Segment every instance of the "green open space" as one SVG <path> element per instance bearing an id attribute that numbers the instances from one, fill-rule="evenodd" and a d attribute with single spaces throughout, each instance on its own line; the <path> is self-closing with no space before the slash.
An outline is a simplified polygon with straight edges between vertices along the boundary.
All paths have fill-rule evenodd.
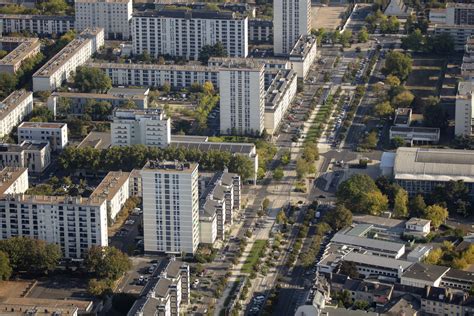
<path id="1" fill-rule="evenodd" d="M 250 273 L 253 271 L 255 266 L 260 258 L 263 257 L 263 252 L 267 242 L 266 240 L 256 240 L 254 243 L 246 260 L 242 267 L 242 272 L 245 273 Z"/>

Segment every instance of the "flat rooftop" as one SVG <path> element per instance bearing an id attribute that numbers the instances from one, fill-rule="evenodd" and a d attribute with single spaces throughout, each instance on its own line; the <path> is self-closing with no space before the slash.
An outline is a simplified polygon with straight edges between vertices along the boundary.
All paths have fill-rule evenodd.
<path id="1" fill-rule="evenodd" d="M 361 237 L 353 236 L 346 235 L 341 233 L 336 233 L 331 240 L 330 242 L 344 245 L 348 245 L 365 248 L 366 249 L 373 249 L 381 251 L 385 251 L 393 253 L 397 253 L 404 248 L 404 244 L 391 242 L 380 240 Z"/>
<path id="2" fill-rule="evenodd" d="M 130 94 L 108 93 L 104 94 L 100 93 L 90 93 L 68 92 L 55 92 L 51 95 L 54 96 L 68 98 L 73 99 L 77 98 L 78 99 L 90 99 L 113 100 L 121 100 L 125 99 L 130 100 L 143 100 L 147 98 L 147 95 L 134 94 Z"/>
<path id="3" fill-rule="evenodd" d="M 69 16 L 49 15 L 40 15 L 20 14 L 0 14 L 0 19 L 10 19 L 15 20 L 13 19 L 28 20 L 58 20 L 74 22 L 75 18 L 74 16 Z"/>
<path id="4" fill-rule="evenodd" d="M 67 125 L 68 124 L 64 123 L 44 122 L 23 122 L 18 126 L 19 130 L 20 128 L 37 129 L 56 129 L 54 128 L 60 129 Z"/>
<path id="5" fill-rule="evenodd" d="M 227 151 L 233 153 L 240 154 L 244 154 L 250 156 L 256 155 L 255 145 L 250 143 L 236 143 L 214 142 L 209 142 L 181 141 L 171 138 L 171 146 L 181 147 L 186 148 L 193 149 L 197 149 L 203 151 L 209 151 L 213 150 L 220 151 Z"/>
<path id="6" fill-rule="evenodd" d="M 223 60 L 222 60 L 219 68 L 222 70 L 232 69 L 236 69 L 240 70 L 244 69 L 248 71 L 263 71 L 264 67 L 264 63 L 261 61 L 254 59 L 248 58 L 232 57 L 228 57 Z"/>
<path id="7" fill-rule="evenodd" d="M 32 150 L 36 150 L 38 151 L 43 149 L 48 146 L 49 146 L 49 143 L 47 142 L 25 140 L 20 144 L 16 144 L 0 143 L 0 152 L 12 152 L 18 153 L 27 150 L 31 151 Z"/>
<path id="8" fill-rule="evenodd" d="M 93 198 L 97 197 L 100 198 L 104 198 L 108 200 L 111 200 L 128 180 L 130 175 L 130 172 L 114 171 L 110 171 L 106 176 L 96 188 L 89 197 Z M 128 186 L 127 189 L 128 191 Z"/>
<path id="9" fill-rule="evenodd" d="M 290 83 L 294 80 L 297 74 L 292 70 L 281 69 L 283 70 L 279 70 L 276 76 L 267 90 L 265 98 L 265 111 L 273 111 L 289 88 L 290 88 Z"/>
<path id="10" fill-rule="evenodd" d="M 9 114 L 22 102 L 28 98 L 32 96 L 32 92 L 23 89 L 19 90 L 15 90 L 1 102 L 0 103 L 0 119 L 4 118 Z"/>
<path id="11" fill-rule="evenodd" d="M 198 163 L 186 162 L 163 161 L 148 161 L 145 165 L 142 170 L 145 171 L 149 170 L 154 171 L 158 171 L 164 173 L 191 173 L 195 171 L 198 167 Z"/>
<path id="12" fill-rule="evenodd" d="M 412 262 L 385 257 L 370 255 L 372 254 L 355 253 L 357 252 L 349 252 L 344 258 L 345 261 L 349 261 L 371 266 L 384 267 L 394 270 L 398 270 L 399 266 L 403 268 L 403 270 L 407 269 L 414 264 Z"/>
<path id="13" fill-rule="evenodd" d="M 316 45 L 316 38 L 310 35 L 301 35 L 290 52 L 290 59 L 293 57 L 302 58 L 306 57 L 306 56 L 313 46 L 314 45 Z"/>
<path id="14" fill-rule="evenodd" d="M 102 205 L 105 201 L 105 199 L 95 197 L 89 198 L 80 197 L 60 196 L 52 196 L 36 195 L 14 194 L 14 195 L 1 197 L 1 199 L 10 201 L 15 200 L 22 203 L 27 204 L 44 204 L 48 205 L 53 204 L 71 204 L 73 203 L 79 205 L 98 206 Z"/>
<path id="15" fill-rule="evenodd" d="M 474 182 L 474 151 L 468 150 L 442 149 L 412 148 L 403 147 L 397 148 L 394 164 L 394 173 L 395 179 L 434 181 L 439 181 L 462 180 L 466 182 Z"/>
<path id="16" fill-rule="evenodd" d="M 441 266 L 427 264 L 421 263 L 414 263 L 408 270 L 404 272 L 403 277 L 405 278 L 409 278 L 422 280 L 432 282 L 434 282 L 440 278 L 447 273 L 450 268 Z"/>
<path id="17" fill-rule="evenodd" d="M 85 64 L 86 66 L 94 68 L 107 69 L 133 69 L 146 70 L 169 71 L 179 71 L 208 72 L 213 72 L 217 73 L 219 71 L 219 67 L 213 66 L 205 66 L 192 64 L 184 65 L 154 64 L 122 63 L 114 63 L 94 62 L 90 62 Z"/>
<path id="18" fill-rule="evenodd" d="M 165 18 L 186 19 L 200 19 L 223 20 L 243 20 L 247 18 L 246 16 L 239 15 L 229 11 L 222 11 L 202 10 L 186 8 L 180 8 L 172 9 L 169 7 L 164 7 L 166 8 L 156 10 L 152 10 L 138 11 L 134 12 L 134 18 L 147 17 L 161 17 Z"/>
<path id="19" fill-rule="evenodd" d="M 27 173 L 28 168 L 12 167 L 7 167 L 0 171 L 0 195 L 4 194 L 4 193 L 19 177 L 25 173 Z"/>
<path id="20" fill-rule="evenodd" d="M 0 37 L 0 42 L 16 43 L 20 44 L 15 48 L 10 53 L 0 60 L 0 65 L 14 65 L 24 60 L 28 56 L 30 55 L 31 51 L 35 50 L 39 51 L 40 43 L 39 38 L 29 38 L 23 39 L 25 38 L 11 37 Z"/>
<path id="21" fill-rule="evenodd" d="M 96 149 L 106 149 L 110 147 L 111 147 L 111 133 L 109 132 L 101 132 L 91 131 L 81 142 L 78 146 L 78 148 L 92 147 Z"/>

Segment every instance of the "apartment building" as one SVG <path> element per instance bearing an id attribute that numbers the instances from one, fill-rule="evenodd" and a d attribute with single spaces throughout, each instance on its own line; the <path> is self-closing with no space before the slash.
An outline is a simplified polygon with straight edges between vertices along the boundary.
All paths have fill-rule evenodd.
<path id="1" fill-rule="evenodd" d="M 194 254 L 199 243 L 199 207 L 198 184 L 198 164 L 193 163 L 163 162 L 149 161 L 142 170 L 142 184 L 144 235 L 144 248 L 146 253 L 171 253 L 179 254 L 183 253 Z"/>
<path id="2" fill-rule="evenodd" d="M 217 215 L 217 209 L 214 201 L 210 200 L 205 203 L 203 207 L 200 208 L 199 217 L 199 222 L 200 242 L 201 244 L 214 245 L 217 239 L 218 232 Z"/>
<path id="3" fill-rule="evenodd" d="M 136 108 L 141 109 L 146 109 L 148 106 L 148 97 L 149 89 L 147 88 L 139 89 L 141 88 L 111 88 L 105 94 L 99 93 L 89 93 L 67 92 L 53 92 L 48 99 L 48 108 L 52 111 L 54 115 L 57 115 L 58 108 L 64 103 L 67 102 L 69 106 L 68 108 L 71 114 L 81 115 L 85 113 L 86 106 L 92 103 L 95 104 L 98 102 L 105 102 L 110 103 L 113 108 L 121 107 L 131 102 L 134 103 Z"/>
<path id="4" fill-rule="evenodd" d="M 169 65 L 147 64 L 131 64 L 109 63 L 99 63 L 93 62 L 86 65 L 90 67 L 102 69 L 111 79 L 114 86 L 129 86 L 152 87 L 161 87 L 166 84 L 176 89 L 189 87 L 194 83 L 204 84 L 207 81 L 212 82 L 214 87 L 218 87 L 219 81 L 219 71 L 218 67 L 212 67 L 196 65 Z"/>
<path id="5" fill-rule="evenodd" d="M 82 258 L 91 246 L 107 246 L 108 242 L 107 229 L 107 210 L 106 201 L 96 198 L 69 197 L 65 196 L 35 196 L 19 194 L 10 194 L 0 197 L 0 224 L 2 228 L 0 235 L 0 239 L 6 239 L 17 236 L 23 236 L 42 240 L 60 245 L 65 258 Z"/>
<path id="6" fill-rule="evenodd" d="M 4 167 L 0 172 L 0 196 L 6 194 L 16 194 L 25 193 L 28 189 L 29 184 L 28 179 L 28 168 L 10 167 Z"/>
<path id="7" fill-rule="evenodd" d="M 48 167 L 51 161 L 51 150 L 48 142 L 42 142 L 32 141 L 24 141 L 17 145 L 15 144 L 8 144 L 4 143 L 0 144 L 0 167 L 4 168 L 7 167 L 15 167 L 28 168 L 29 172 L 36 173 L 41 173 Z"/>
<path id="8" fill-rule="evenodd" d="M 272 134 L 277 130 L 288 108 L 291 104 L 297 92 L 297 74 L 292 70 L 279 70 L 278 73 L 270 86 L 266 91 L 265 102 L 265 128 L 268 134 Z"/>
<path id="9" fill-rule="evenodd" d="M 38 38 L 5 37 L 0 37 L 0 49 L 10 52 L 6 56 L 0 59 L 0 72 L 4 72 L 12 74 L 16 73 L 20 68 L 23 62 L 27 59 L 33 57 L 40 52 L 40 42 Z"/>
<path id="10" fill-rule="evenodd" d="M 190 274 L 189 266 L 185 263 L 178 261 L 173 256 L 171 259 L 162 261 L 155 270 L 132 307 L 127 314 L 127 316 L 144 316 L 151 315 L 178 316 L 182 314 L 181 305 L 185 305 L 189 304 L 190 298 Z"/>
<path id="11" fill-rule="evenodd" d="M 422 314 L 431 316 L 438 315 L 474 315 L 474 297 L 464 293 L 462 293 L 448 289 L 436 287 L 426 287 L 424 295 L 421 298 L 421 306 L 420 310 Z"/>
<path id="12" fill-rule="evenodd" d="M 456 98 L 455 107 L 455 135 L 460 136 L 474 136 L 474 100 L 473 95 L 474 87 L 472 81 L 461 81 L 458 85 L 458 90 Z"/>
<path id="13" fill-rule="evenodd" d="M 4 35 L 14 33 L 28 32 L 40 36 L 58 36 L 65 33 L 70 30 L 74 30 L 74 23 L 75 19 L 74 16 L 65 16 L 43 15 L 30 15 L 8 14 L 0 14 L 0 33 Z"/>
<path id="14" fill-rule="evenodd" d="M 264 128 L 265 95 L 264 84 L 264 64 L 255 61 L 244 59 L 230 59 L 220 66 L 219 81 L 220 105 L 220 134 L 260 135 Z"/>
<path id="15" fill-rule="evenodd" d="M 32 122 L 22 122 L 18 127 L 17 131 L 18 137 L 18 143 L 21 143 L 26 140 L 30 140 L 44 142 L 48 142 L 52 150 L 60 150 L 65 148 L 68 143 L 68 129 L 66 123 Z"/>
<path id="16" fill-rule="evenodd" d="M 295 44 L 291 50 L 289 54 L 289 61 L 291 64 L 291 68 L 297 73 L 299 78 L 305 79 L 318 54 L 317 45 L 317 41 L 315 37 L 310 35 L 301 35 L 297 40 Z"/>
<path id="17" fill-rule="evenodd" d="M 130 38 L 131 34 L 130 34 L 132 14 L 133 10 L 132 5 L 132 0 L 75 0 L 75 26 L 77 30 L 81 31 L 85 29 L 98 27 L 104 29 L 104 35 L 106 39 L 121 39 L 126 40 Z"/>
<path id="18" fill-rule="evenodd" d="M 101 28 L 97 28 L 93 29 L 87 29 L 85 30 L 45 64 L 33 75 L 33 92 L 54 90 L 61 86 L 62 83 L 70 78 L 77 68 L 85 63 L 100 47 L 104 45 L 104 30 Z"/>
<path id="19" fill-rule="evenodd" d="M 274 31 L 273 40 L 274 51 L 275 55 L 288 55 L 301 35 L 307 35 L 310 33 L 311 23 L 311 0 L 273 0 L 273 27 Z"/>
<path id="20" fill-rule="evenodd" d="M 33 93 L 22 89 L 23 90 L 17 90 L 13 92 L 6 98 L 0 103 L 0 138 L 8 134 L 33 110 Z"/>
<path id="21" fill-rule="evenodd" d="M 131 110 L 123 109 L 116 109 L 113 114 L 113 121 L 111 124 L 111 133 L 112 145 L 121 146 L 128 146 L 136 144 L 142 144 L 148 146 L 154 146 L 162 148 L 167 147 L 171 141 L 171 121 L 161 109 Z"/>
<path id="22" fill-rule="evenodd" d="M 132 19 L 133 54 L 141 54 L 146 51 L 152 56 L 157 57 L 162 55 L 179 56 L 189 59 L 197 60 L 202 47 L 206 45 L 213 45 L 219 42 L 224 46 L 228 55 L 232 57 L 248 57 L 248 18 L 233 12 L 223 11 L 209 11 L 186 9 L 174 10 L 165 8 L 160 10 L 135 12 Z"/>
<path id="23" fill-rule="evenodd" d="M 262 44 L 271 43 L 273 38 L 273 20 L 253 19 L 248 20 L 249 34 L 249 43 L 256 44 Z"/>
<path id="24" fill-rule="evenodd" d="M 129 172 L 115 171 L 110 171 L 106 176 L 91 194 L 89 198 L 94 198 L 105 199 L 107 203 L 107 212 L 108 220 L 114 221 L 117 215 L 120 211 L 127 200 L 130 196 L 129 178 L 130 174 Z"/>
<path id="25" fill-rule="evenodd" d="M 396 154 L 382 157 L 382 164 L 386 166 L 386 175 L 394 178 L 395 182 L 405 189 L 410 196 L 418 194 L 429 194 L 436 186 L 445 184 L 446 182 L 462 180 L 469 190 L 470 195 L 474 195 L 474 175 L 471 166 L 474 162 L 474 151 L 466 150 L 443 149 L 413 148 L 401 147 L 396 150 Z"/>

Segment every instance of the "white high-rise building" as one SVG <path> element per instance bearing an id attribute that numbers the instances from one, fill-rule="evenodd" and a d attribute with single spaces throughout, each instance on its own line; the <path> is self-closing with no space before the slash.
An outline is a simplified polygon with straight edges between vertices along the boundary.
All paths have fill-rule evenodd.
<path id="1" fill-rule="evenodd" d="M 198 164 L 194 163 L 159 162 L 149 161 L 142 170 L 143 219 L 144 227 L 144 249 L 146 253 L 181 253 L 194 254 L 199 244 L 199 209 L 198 176 Z"/>
<path id="2" fill-rule="evenodd" d="M 219 42 L 224 46 L 228 55 L 232 57 L 246 57 L 248 53 L 248 18 L 232 12 L 220 11 L 207 11 L 183 9 L 177 10 L 164 10 L 139 12 L 133 15 L 132 24 L 133 54 L 141 54 L 147 52 L 154 57 L 162 55 L 180 56 L 190 59 L 198 59 L 202 47 L 206 45 L 213 45 Z"/>
<path id="3" fill-rule="evenodd" d="M 284 55 L 289 54 L 300 36 L 309 34 L 311 27 L 311 0 L 273 0 L 273 14 L 274 32 L 273 36 L 274 46 L 274 53 L 277 55 Z"/>
<path id="4" fill-rule="evenodd" d="M 468 136 L 470 137 L 474 135 L 474 99 L 472 94 L 474 89 L 473 82 L 471 81 L 463 81 L 459 83 L 455 106 L 455 135 L 460 136 Z"/>
<path id="5" fill-rule="evenodd" d="M 253 60 L 246 59 L 230 58 L 221 65 L 219 76 L 220 102 L 220 130 L 221 134 L 259 134 L 263 131 L 264 127 L 265 95 L 264 68 L 264 64 Z"/>
<path id="6" fill-rule="evenodd" d="M 158 109 L 135 110 L 123 109 L 116 109 L 114 112 L 113 122 L 111 124 L 111 135 L 112 145 L 123 146 L 128 146 L 136 144 L 142 144 L 147 146 L 162 147 L 160 148 L 167 147 L 171 141 L 171 127 L 170 118 L 166 116 L 162 110 Z"/>
<path id="7" fill-rule="evenodd" d="M 129 39 L 131 34 L 130 32 L 131 28 L 130 22 L 132 18 L 132 14 L 133 10 L 132 5 L 132 0 L 75 0 L 75 27 L 80 31 L 81 31 L 87 28 L 96 27 L 104 28 L 104 34 L 106 39 Z"/>

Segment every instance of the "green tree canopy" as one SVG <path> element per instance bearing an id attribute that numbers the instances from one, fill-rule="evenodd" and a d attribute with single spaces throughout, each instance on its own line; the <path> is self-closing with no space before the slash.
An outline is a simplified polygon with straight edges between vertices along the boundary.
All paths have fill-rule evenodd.
<path id="1" fill-rule="evenodd" d="M 363 174 L 355 174 L 348 179 L 342 182 L 337 190 L 336 195 L 338 202 L 343 205 L 350 210 L 356 212 L 362 211 L 362 201 L 367 193 L 373 192 L 377 191 L 380 192 L 373 179 L 367 175 Z"/>
<path id="2" fill-rule="evenodd" d="M 426 105 L 424 111 L 423 115 L 424 121 L 423 119 L 424 125 L 425 125 L 429 127 L 435 127 L 443 129 L 447 127 L 448 125 L 448 115 L 441 103 L 438 103 L 434 104 Z"/>
<path id="3" fill-rule="evenodd" d="M 358 34 L 358 41 L 361 43 L 366 43 L 369 39 L 369 34 L 366 27 L 362 27 Z"/>
<path id="4" fill-rule="evenodd" d="M 392 114 L 394 110 L 393 110 L 392 106 L 389 101 L 385 101 L 380 103 L 379 103 L 374 106 L 374 114 L 379 117 L 384 118 L 382 117 L 386 117 Z"/>
<path id="5" fill-rule="evenodd" d="M 410 107 L 415 97 L 410 91 L 406 90 L 398 94 L 393 98 L 391 103 L 392 103 L 395 108 L 406 107 Z"/>
<path id="6" fill-rule="evenodd" d="M 16 86 L 18 81 L 16 76 L 12 74 L 4 72 L 0 73 L 0 99 L 2 100 L 7 97 L 10 93 L 12 93 Z"/>
<path id="7" fill-rule="evenodd" d="M 413 61 L 411 57 L 407 55 L 397 51 L 390 51 L 386 56 L 385 64 L 382 72 L 386 75 L 394 75 L 401 79 L 401 80 L 405 80 L 411 72 L 412 70 Z"/>
<path id="8" fill-rule="evenodd" d="M 88 251 L 86 255 L 85 264 L 89 272 L 94 273 L 98 279 L 106 279 L 114 281 L 121 277 L 123 274 L 131 268 L 131 262 L 127 255 L 123 253 L 115 247 L 107 247 L 93 246 Z"/>
<path id="9" fill-rule="evenodd" d="M 448 211 L 445 207 L 438 205 L 434 204 L 436 205 L 432 205 L 428 206 L 425 210 L 425 213 L 423 217 L 429 220 L 431 220 L 431 225 L 436 228 L 437 228 L 442 224 L 444 223 L 448 216 Z"/>
<path id="10" fill-rule="evenodd" d="M 410 201 L 409 206 L 410 212 L 410 216 L 415 217 L 422 217 L 425 213 L 426 206 L 427 206 L 422 195 L 420 194 L 415 195 Z"/>
<path id="11" fill-rule="evenodd" d="M 330 212 L 327 213 L 324 218 L 324 221 L 328 223 L 334 231 L 339 231 L 339 230 L 352 224 L 352 212 L 343 205 L 337 205 L 335 209 Z"/>
<path id="12" fill-rule="evenodd" d="M 417 52 L 421 51 L 425 49 L 425 38 L 420 29 L 416 29 L 416 30 L 406 36 L 406 37 L 402 38 L 402 48 L 406 50 L 412 50 Z"/>
<path id="13" fill-rule="evenodd" d="M 0 252 L 0 280 L 8 280 L 10 277 L 12 273 L 12 268 L 10 264 L 10 261 L 7 254 L 5 252 L 1 251 Z"/>
<path id="14" fill-rule="evenodd" d="M 204 64 L 208 62 L 208 60 L 212 57 L 225 57 L 229 56 L 224 46 L 221 42 L 217 42 L 216 44 L 212 45 L 206 45 L 202 46 L 198 59 L 200 61 Z"/>
<path id="15" fill-rule="evenodd" d="M 402 188 L 399 188 L 395 194 L 394 201 L 394 205 L 393 212 L 395 217 L 399 218 L 403 218 L 407 217 L 409 212 L 408 207 L 408 195 L 407 191 Z"/>
<path id="16" fill-rule="evenodd" d="M 76 87 L 82 92 L 97 92 L 101 93 L 105 92 L 112 87 L 111 79 L 101 70 L 97 68 L 94 68 L 83 66 L 78 67 L 74 76 L 74 82 Z"/>

